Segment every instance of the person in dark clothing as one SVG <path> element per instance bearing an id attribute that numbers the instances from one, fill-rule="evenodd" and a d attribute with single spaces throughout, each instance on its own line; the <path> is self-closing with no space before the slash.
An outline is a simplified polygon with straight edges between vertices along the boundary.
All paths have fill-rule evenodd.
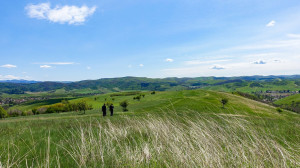
<path id="1" fill-rule="evenodd" d="M 112 103 L 109 107 L 110 113 L 112 117 L 113 115 L 113 111 L 114 107 Z"/>
<path id="2" fill-rule="evenodd" d="M 102 107 L 103 116 L 106 116 L 106 105 L 104 103 Z"/>

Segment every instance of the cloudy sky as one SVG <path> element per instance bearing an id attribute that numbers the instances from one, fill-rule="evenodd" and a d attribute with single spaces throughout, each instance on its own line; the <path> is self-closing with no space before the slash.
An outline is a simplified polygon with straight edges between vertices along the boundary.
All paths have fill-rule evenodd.
<path id="1" fill-rule="evenodd" d="M 2 0 L 0 6 L 0 80 L 15 79 L 21 79 L 47 81 L 74 81 L 88 79 L 96 79 L 110 77 L 134 76 L 155 77 L 187 77 L 210 76 L 276 75 L 285 75 L 300 74 L 300 0 L 176 0 L 47 0 L 12 0 L 6 1 Z"/>

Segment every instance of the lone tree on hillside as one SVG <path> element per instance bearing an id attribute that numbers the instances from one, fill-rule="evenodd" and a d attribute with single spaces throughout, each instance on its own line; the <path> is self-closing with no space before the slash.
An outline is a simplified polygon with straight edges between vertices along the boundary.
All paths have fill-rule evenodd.
<path id="1" fill-rule="evenodd" d="M 8 115 L 5 109 L 1 106 L 0 107 L 0 118 L 6 118 Z"/>
<path id="2" fill-rule="evenodd" d="M 225 107 L 224 106 L 228 103 L 228 99 L 227 98 L 223 98 L 222 97 L 221 102 L 223 106 L 224 109 Z"/>
<path id="3" fill-rule="evenodd" d="M 85 113 L 85 111 L 89 109 L 89 107 L 87 103 L 85 102 L 87 101 L 81 101 L 77 104 L 79 111 L 84 111 L 84 115 Z"/>
<path id="4" fill-rule="evenodd" d="M 120 106 L 122 107 L 124 113 L 125 112 L 129 110 L 127 108 L 129 104 L 127 100 L 123 100 L 125 101 L 120 102 Z"/>
<path id="5" fill-rule="evenodd" d="M 32 113 L 35 115 L 39 113 L 38 112 L 37 108 L 33 108 L 35 109 L 32 109 Z"/>

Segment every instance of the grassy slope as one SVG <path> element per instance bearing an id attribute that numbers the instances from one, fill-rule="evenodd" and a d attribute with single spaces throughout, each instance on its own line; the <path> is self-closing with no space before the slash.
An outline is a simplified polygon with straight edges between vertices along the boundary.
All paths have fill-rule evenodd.
<path id="1" fill-rule="evenodd" d="M 16 105 L 10 108 L 11 109 L 19 109 L 24 111 L 28 111 L 34 109 L 32 108 L 37 108 L 41 106 L 54 104 L 59 103 L 63 100 L 67 99 L 69 100 L 74 98 L 70 97 L 65 97 L 63 98 L 56 98 L 45 100 L 35 101 L 31 101 L 18 105 Z"/>
<path id="2" fill-rule="evenodd" d="M 289 96 L 285 98 L 275 101 L 274 103 L 278 105 L 285 105 L 283 104 L 291 105 L 294 100 L 295 103 L 300 102 L 300 94 L 294 94 L 296 95 Z"/>
<path id="3" fill-rule="evenodd" d="M 263 134 L 270 133 L 276 142 L 285 146 L 285 143 L 298 144 L 295 149 L 299 149 L 299 137 L 300 133 L 299 124 L 300 119 L 299 115 L 286 111 L 279 113 L 273 107 L 257 102 L 227 93 L 222 93 L 210 91 L 196 90 L 190 91 L 166 92 L 157 92 L 154 96 L 147 92 L 145 97 L 138 101 L 132 100 L 133 96 L 125 96 L 115 97 L 113 102 L 115 106 L 116 115 L 113 117 L 102 118 L 99 109 L 103 103 L 105 98 L 110 99 L 109 95 L 93 96 L 84 99 L 94 106 L 94 110 L 88 111 L 86 115 L 81 115 L 77 112 L 64 113 L 58 114 L 50 114 L 34 116 L 11 118 L 0 121 L 0 141 L 5 143 L 0 144 L 0 151 L 4 151 L 0 157 L 0 162 L 5 163 L 8 157 L 7 152 L 10 143 L 10 157 L 14 156 L 18 158 L 25 154 L 33 163 L 56 165 L 57 157 L 51 157 L 47 163 L 47 151 L 48 135 L 50 135 L 51 142 L 49 156 L 56 156 L 60 153 L 60 163 L 62 167 L 71 167 L 77 165 L 61 146 L 68 138 L 73 136 L 71 130 L 80 125 L 83 128 L 90 128 L 88 125 L 96 125 L 91 127 L 96 130 L 98 124 L 106 128 L 123 128 L 129 124 L 136 124 L 144 121 L 150 113 L 156 122 L 166 114 L 174 117 L 175 123 L 179 129 L 181 124 L 188 122 L 186 118 L 180 118 L 176 120 L 177 115 L 190 117 L 191 121 L 198 116 L 203 116 L 208 118 L 221 126 L 227 127 L 230 122 L 226 124 L 222 118 L 232 121 L 232 125 L 236 119 L 250 123 L 253 129 Z M 129 100 L 129 112 L 123 113 L 118 105 L 121 100 Z M 130 138 L 135 137 L 139 140 L 136 145 L 139 146 L 145 143 L 144 138 L 139 136 L 139 133 L 132 132 L 128 132 Z M 224 110 L 221 105 L 219 102 L 221 97 L 228 97 L 229 103 Z M 120 162 L 111 162 L 117 158 L 111 157 L 106 162 L 106 166 Z M 157 159 L 151 165 L 165 165 Z M 300 157 L 299 150 L 292 154 L 299 160 Z M 120 140 L 120 143 L 131 143 L 134 141 L 124 141 Z M 172 160 L 171 156 L 163 156 L 167 160 Z M 231 167 L 235 163 L 228 163 L 227 167 Z M 120 148 L 119 155 L 124 154 Z M 166 117 L 166 121 L 173 120 Z M 17 164 L 24 165 L 24 159 L 23 162 Z M 70 100 L 74 102 L 80 100 Z M 129 162 L 126 164 L 131 164 L 134 162 Z M 184 167 L 189 165 L 180 165 Z M 30 150 L 34 147 L 34 150 Z"/>
<path id="4" fill-rule="evenodd" d="M 277 85 L 270 83 L 272 82 L 267 83 L 263 83 L 263 87 L 251 87 L 249 86 L 251 82 L 248 82 L 248 86 L 244 86 L 240 87 L 236 86 L 235 85 L 231 83 L 229 84 L 218 85 L 214 86 L 209 86 L 204 88 L 204 89 L 209 90 L 222 91 L 226 92 L 239 91 L 247 93 L 255 92 L 259 91 L 263 91 L 264 92 L 268 90 L 272 90 L 274 91 L 279 90 L 283 90 L 298 91 L 300 88 L 298 85 L 296 85 L 294 81 L 287 81 L 287 84 L 283 85 Z"/>

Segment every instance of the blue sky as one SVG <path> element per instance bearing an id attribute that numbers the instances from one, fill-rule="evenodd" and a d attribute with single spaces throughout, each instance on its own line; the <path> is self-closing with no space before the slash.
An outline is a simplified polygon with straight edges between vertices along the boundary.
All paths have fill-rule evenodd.
<path id="1" fill-rule="evenodd" d="M 21 79 L 47 81 L 75 81 L 89 79 L 130 76 L 159 77 L 235 76 L 252 75 L 285 75 L 300 74 L 300 0 L 294 0 L 194 0 L 150 0 L 146 1 L 138 0 L 50 0 L 46 1 L 40 0 L 0 1 L 0 80 L 15 79 Z"/>

